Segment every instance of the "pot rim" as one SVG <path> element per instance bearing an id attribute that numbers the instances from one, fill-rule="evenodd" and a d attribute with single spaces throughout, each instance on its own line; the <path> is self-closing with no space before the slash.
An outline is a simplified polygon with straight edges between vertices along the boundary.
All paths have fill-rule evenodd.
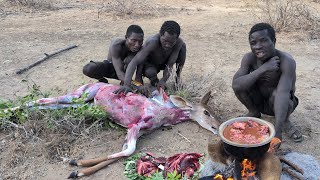
<path id="1" fill-rule="evenodd" d="M 219 130 L 218 133 L 221 138 L 223 142 L 227 143 L 227 144 L 239 147 L 243 147 L 247 148 L 256 147 L 262 146 L 270 142 L 275 135 L 275 129 L 273 124 L 269 122 L 258 118 L 252 117 L 236 117 L 238 118 L 233 118 L 226 121 L 219 126 Z M 226 127 L 231 124 L 235 122 L 245 122 L 249 120 L 252 120 L 262 125 L 269 127 L 269 131 L 270 135 L 269 136 L 265 141 L 255 144 L 242 144 L 231 141 L 224 137 L 223 132 Z"/>

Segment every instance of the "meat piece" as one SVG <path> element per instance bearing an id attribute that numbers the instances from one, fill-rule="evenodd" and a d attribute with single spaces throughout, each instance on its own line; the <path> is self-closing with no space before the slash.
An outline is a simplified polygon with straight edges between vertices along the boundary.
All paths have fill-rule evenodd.
<path id="1" fill-rule="evenodd" d="M 194 172 L 198 170 L 200 167 L 199 159 L 204 155 L 197 153 L 180 153 L 182 154 L 177 154 L 171 157 L 169 157 L 165 166 L 165 168 L 164 175 L 166 176 L 168 172 L 173 172 L 176 170 L 178 174 L 183 174 L 188 178 L 193 176 Z"/>

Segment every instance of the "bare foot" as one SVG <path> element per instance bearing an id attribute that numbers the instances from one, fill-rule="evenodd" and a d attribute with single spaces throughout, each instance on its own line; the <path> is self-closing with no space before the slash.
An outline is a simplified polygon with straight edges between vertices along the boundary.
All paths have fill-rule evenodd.
<path id="1" fill-rule="evenodd" d="M 249 111 L 248 113 L 240 116 L 241 117 L 252 117 L 261 118 L 261 113 L 259 112 L 251 112 Z"/>

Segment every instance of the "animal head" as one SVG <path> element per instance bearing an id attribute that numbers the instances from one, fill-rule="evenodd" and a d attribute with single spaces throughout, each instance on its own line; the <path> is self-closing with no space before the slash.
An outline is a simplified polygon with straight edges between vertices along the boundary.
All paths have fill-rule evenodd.
<path id="1" fill-rule="evenodd" d="M 210 106 L 206 105 L 211 97 L 211 91 L 210 91 L 204 95 L 201 100 L 199 104 L 193 104 L 181 97 L 175 95 L 171 95 L 170 98 L 171 102 L 177 107 L 181 109 L 186 110 L 190 112 L 190 118 L 196 121 L 204 128 L 214 133 L 215 134 L 217 134 L 217 128 L 219 127 L 220 123 L 214 116 L 213 110 Z"/>

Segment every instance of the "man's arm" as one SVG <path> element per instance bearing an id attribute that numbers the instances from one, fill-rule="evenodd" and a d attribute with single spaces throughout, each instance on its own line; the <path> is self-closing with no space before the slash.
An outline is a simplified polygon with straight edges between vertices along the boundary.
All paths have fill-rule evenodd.
<path id="1" fill-rule="evenodd" d="M 281 128 L 287 117 L 289 112 L 289 103 L 291 94 L 290 93 L 291 90 L 294 85 L 294 80 L 296 76 L 296 64 L 295 62 L 290 56 L 284 55 L 285 56 L 280 65 L 281 72 L 281 76 L 277 86 L 276 92 L 274 100 L 274 107 L 276 123 L 276 132 L 281 133 Z"/>
<path id="2" fill-rule="evenodd" d="M 155 48 L 156 44 L 157 43 L 152 42 L 148 42 L 134 57 L 129 64 L 126 70 L 124 81 L 124 85 L 114 92 L 114 93 L 119 94 L 123 92 L 125 94 L 132 91 L 132 90 L 130 87 L 132 79 L 134 72 L 138 65 L 142 64 L 146 59 L 147 57 L 152 51 Z"/>
<path id="3" fill-rule="evenodd" d="M 111 46 L 112 62 L 113 65 L 116 72 L 117 76 L 120 81 L 124 81 L 125 78 L 124 65 L 121 58 L 121 53 L 122 49 L 120 45 L 119 44 L 115 44 Z"/>
<path id="4" fill-rule="evenodd" d="M 142 78 L 143 70 L 143 64 L 141 64 L 137 66 L 136 74 L 135 79 L 135 81 L 137 81 L 141 83 L 142 85 L 143 83 L 143 76 Z"/>
<path id="5" fill-rule="evenodd" d="M 180 38 L 179 40 L 175 46 L 174 49 L 171 54 L 167 63 L 166 62 L 166 66 L 163 72 L 163 76 L 160 80 L 158 84 L 163 85 L 164 85 L 169 78 L 172 70 L 173 69 L 173 65 L 176 63 L 180 50 L 182 47 L 184 43 Z"/>
<path id="6" fill-rule="evenodd" d="M 126 86 L 130 86 L 133 75 L 135 70 L 136 70 L 137 66 L 145 62 L 147 57 L 152 51 L 155 47 L 155 43 L 153 42 L 149 42 L 136 54 L 129 64 L 126 71 L 125 76 L 124 85 Z"/>
<path id="7" fill-rule="evenodd" d="M 250 52 L 243 57 L 241 64 L 241 66 L 234 76 L 233 79 L 232 83 L 232 87 L 234 91 L 241 91 L 250 89 L 255 82 L 259 79 L 261 75 L 267 71 L 275 71 L 279 69 L 278 64 L 279 66 L 279 57 L 275 56 L 271 58 L 266 62 L 258 68 L 250 73 L 250 65 L 254 63 L 252 62 L 256 60 Z"/>

